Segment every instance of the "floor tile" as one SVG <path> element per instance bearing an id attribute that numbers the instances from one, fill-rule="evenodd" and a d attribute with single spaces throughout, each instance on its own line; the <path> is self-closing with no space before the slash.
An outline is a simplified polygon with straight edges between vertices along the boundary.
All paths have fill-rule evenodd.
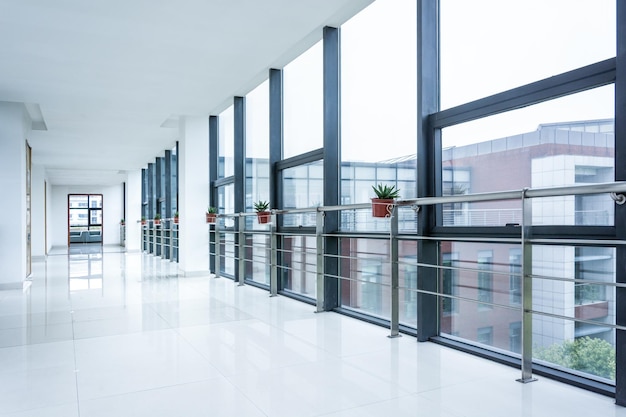
<path id="1" fill-rule="evenodd" d="M 520 384 L 518 370 L 432 343 L 417 343 L 413 336 L 388 339 L 389 330 L 332 312 L 314 313 L 315 307 L 283 296 L 270 297 L 267 291 L 248 285 L 241 286 L 227 278 L 179 276 L 178 264 L 141 253 L 123 253 L 119 247 L 104 247 L 90 275 L 78 271 L 85 266 L 85 255 L 95 248 L 78 248 L 69 255 L 67 248 L 55 249 L 47 260 L 33 263 L 33 276 L 25 290 L 0 291 L 0 416 L 27 417 L 86 417 L 109 416 L 140 416 L 353 417 L 395 416 L 462 417 L 626 417 L 626 408 L 616 406 L 613 399 L 540 377 L 536 383 Z"/>
<path id="2" fill-rule="evenodd" d="M 81 402 L 81 417 L 170 417 L 174 416 L 187 417 L 233 417 L 237 416 L 248 417 L 267 417 L 256 406 L 226 380 L 220 378 L 196 383 L 185 384 L 91 400 Z"/>
<path id="3" fill-rule="evenodd" d="M 203 380 L 221 375 L 208 362 L 174 331 L 170 330 L 154 331 L 77 340 L 75 342 L 79 394 L 81 399 L 89 399 Z"/>

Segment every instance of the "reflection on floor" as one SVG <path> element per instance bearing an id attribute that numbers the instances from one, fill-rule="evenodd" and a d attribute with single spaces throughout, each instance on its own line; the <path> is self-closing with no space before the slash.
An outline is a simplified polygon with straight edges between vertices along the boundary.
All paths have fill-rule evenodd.
<path id="1" fill-rule="evenodd" d="M 311 306 L 281 296 L 269 298 L 266 291 L 236 284 L 225 278 L 202 277 L 184 278 L 177 276 L 177 265 L 142 253 L 128 254 L 105 247 L 101 251 L 56 249 L 46 262 L 35 263 L 32 285 L 24 291 L 0 291 L 0 416 L 92 417 L 99 416 L 174 416 L 179 417 L 213 416 L 365 417 L 369 416 L 488 417 L 553 417 L 626 416 L 626 408 L 616 407 L 610 399 L 543 378 L 526 386 L 515 381 L 520 371 L 429 343 L 417 343 L 413 337 L 387 338 L 388 330 L 333 313 L 314 314 Z"/>

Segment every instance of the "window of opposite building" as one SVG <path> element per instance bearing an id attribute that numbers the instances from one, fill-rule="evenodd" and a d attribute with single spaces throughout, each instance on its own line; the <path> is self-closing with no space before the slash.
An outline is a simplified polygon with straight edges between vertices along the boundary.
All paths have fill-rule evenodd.
<path id="1" fill-rule="evenodd" d="M 442 191 L 443 195 L 462 194 L 469 190 L 473 193 L 503 191 L 527 188 L 544 188 L 613 181 L 615 160 L 614 107 L 614 85 L 611 84 L 511 111 L 443 128 L 442 133 Z M 613 204 L 601 195 L 569 196 L 533 199 L 532 225 L 586 225 L 613 226 Z M 520 202 L 516 200 L 506 201 L 465 203 L 456 207 L 445 206 L 440 223 L 444 226 L 503 226 L 522 223 Z"/>
<path id="2" fill-rule="evenodd" d="M 478 308 L 482 310 L 492 309 L 491 305 L 482 303 L 493 303 L 493 251 L 489 250 L 483 250 L 478 252 L 477 263 L 478 272 L 477 275 L 477 292 Z"/>

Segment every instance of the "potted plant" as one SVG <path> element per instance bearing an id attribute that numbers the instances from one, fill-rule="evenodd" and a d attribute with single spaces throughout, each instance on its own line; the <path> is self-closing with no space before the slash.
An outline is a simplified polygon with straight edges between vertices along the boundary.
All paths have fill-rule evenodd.
<path id="1" fill-rule="evenodd" d="M 123 225 L 121 226 L 125 225 L 125 220 L 123 219 L 120 220 L 120 225 Z"/>
<path id="2" fill-rule="evenodd" d="M 173 215 L 173 222 L 176 224 L 178 224 L 179 220 L 179 212 L 177 211 L 175 211 Z"/>
<path id="3" fill-rule="evenodd" d="M 217 209 L 214 207 L 209 206 L 206 213 L 206 223 L 215 223 L 217 214 Z"/>
<path id="4" fill-rule="evenodd" d="M 146 224 L 146 218 L 145 216 L 141 216 L 141 224 L 144 225 Z"/>
<path id="5" fill-rule="evenodd" d="M 396 189 L 395 185 L 393 186 L 378 184 L 378 186 L 372 186 L 377 198 L 371 198 L 372 204 L 372 213 L 373 217 L 390 217 L 395 202 L 395 198 L 399 198 L 399 189 Z"/>
<path id="6" fill-rule="evenodd" d="M 258 224 L 264 224 L 269 223 L 271 219 L 271 214 L 269 210 L 269 202 L 259 200 L 261 201 L 256 202 L 253 206 L 257 214 Z"/>
<path id="7" fill-rule="evenodd" d="M 154 220 L 154 224 L 155 226 L 160 225 L 161 217 L 161 216 L 158 212 L 156 215 L 155 213 Z"/>

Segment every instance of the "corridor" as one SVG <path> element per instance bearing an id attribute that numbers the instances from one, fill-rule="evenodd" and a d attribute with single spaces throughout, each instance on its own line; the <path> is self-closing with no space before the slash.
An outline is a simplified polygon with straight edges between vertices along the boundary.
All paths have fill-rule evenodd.
<path id="1" fill-rule="evenodd" d="M 417 343 L 414 337 L 387 338 L 388 330 L 334 313 L 315 314 L 312 306 L 282 296 L 270 297 L 266 291 L 249 286 L 238 286 L 227 278 L 200 277 L 186 278 L 177 276 L 177 265 L 146 254 L 122 252 L 123 247 L 76 245 L 68 255 L 66 248 L 53 250 L 46 261 L 35 262 L 32 279 L 23 291 L 0 291 L 0 416 L 27 417 L 165 416 L 326 417 L 407 416 L 449 417 L 553 417 L 626 416 L 626 408 L 615 406 L 612 399 L 542 378 L 526 386 L 515 381 L 520 371 L 430 343 Z"/>

